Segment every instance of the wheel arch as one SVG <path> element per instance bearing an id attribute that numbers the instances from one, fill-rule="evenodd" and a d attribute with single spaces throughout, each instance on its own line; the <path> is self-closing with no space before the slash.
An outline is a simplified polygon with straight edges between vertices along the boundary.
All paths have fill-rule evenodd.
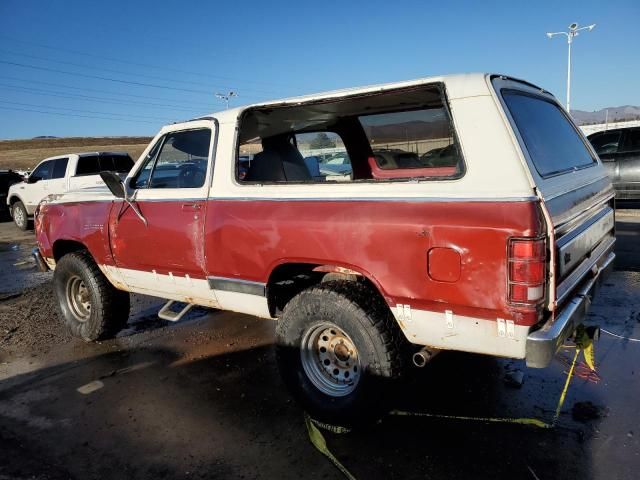
<path id="1" fill-rule="evenodd" d="M 306 288 L 320 283 L 326 279 L 340 279 L 354 281 L 361 281 L 368 284 L 389 306 L 388 301 L 383 289 L 375 277 L 368 272 L 356 266 L 343 264 L 298 260 L 281 260 L 272 266 L 266 285 L 266 295 L 270 313 L 275 317 L 293 297 Z"/>
<path id="2" fill-rule="evenodd" d="M 24 205 L 24 202 L 21 197 L 17 194 L 16 193 L 12 193 L 9 197 L 8 202 L 9 200 L 9 205 L 12 206 L 16 203 L 18 202 L 22 202 Z"/>
<path id="3" fill-rule="evenodd" d="M 85 251 L 93 258 L 87 246 L 81 242 L 76 240 L 64 239 L 58 239 L 53 243 L 52 247 L 52 251 L 54 259 L 57 262 L 65 255 L 69 253 L 81 251 Z"/>

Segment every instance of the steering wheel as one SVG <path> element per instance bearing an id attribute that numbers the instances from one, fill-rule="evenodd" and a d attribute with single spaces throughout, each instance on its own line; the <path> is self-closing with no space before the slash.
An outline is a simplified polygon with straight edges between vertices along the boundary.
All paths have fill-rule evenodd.
<path id="1" fill-rule="evenodd" d="M 186 165 L 181 167 L 178 179 L 178 188 L 195 188 L 199 187 L 203 185 L 205 180 L 205 171 L 198 167 L 194 165 Z"/>

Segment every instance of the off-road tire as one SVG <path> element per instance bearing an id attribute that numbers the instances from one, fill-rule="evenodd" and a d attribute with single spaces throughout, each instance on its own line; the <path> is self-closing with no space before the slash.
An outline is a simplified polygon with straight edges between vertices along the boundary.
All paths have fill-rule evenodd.
<path id="1" fill-rule="evenodd" d="M 88 342 L 111 338 L 126 326 L 130 309 L 130 300 L 129 293 L 116 289 L 102 273 L 88 252 L 80 251 L 64 255 L 57 263 L 54 273 L 54 288 L 63 320 L 71 334 Z M 67 293 L 70 282 L 80 282 L 84 285 L 88 294 L 88 300 L 90 307 L 87 317 L 82 321 L 74 312 L 74 308 Z"/>
<path id="2" fill-rule="evenodd" d="M 24 231 L 29 228 L 30 224 L 27 211 L 22 201 L 18 201 L 11 206 L 11 212 L 14 223 L 19 229 Z"/>
<path id="3" fill-rule="evenodd" d="M 284 382 L 297 400 L 313 418 L 327 423 L 346 426 L 357 426 L 376 420 L 386 412 L 390 405 L 390 391 L 401 375 L 403 370 L 401 353 L 405 342 L 389 308 L 379 294 L 366 284 L 352 281 L 330 281 L 306 289 L 293 298 L 286 306 L 276 328 L 277 343 L 276 348 L 277 363 Z M 356 347 L 360 366 L 360 376 L 354 390 L 343 396 L 333 396 L 322 391 L 314 383 L 305 371 L 302 349 L 310 333 L 327 323 L 335 325 L 346 334 Z"/>

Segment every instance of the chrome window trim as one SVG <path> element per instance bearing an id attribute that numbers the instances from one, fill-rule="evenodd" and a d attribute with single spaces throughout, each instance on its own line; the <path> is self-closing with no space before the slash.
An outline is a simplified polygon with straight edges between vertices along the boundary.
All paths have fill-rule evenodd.
<path id="1" fill-rule="evenodd" d="M 209 197 L 208 200 L 213 201 L 240 201 L 244 202 L 257 201 L 290 202 L 305 202 L 309 201 L 322 202 L 432 202 L 436 203 L 459 202 L 529 202 L 540 200 L 536 196 L 520 197 L 470 197 L 466 198 L 456 197 L 310 197 L 259 197 L 239 196 L 237 197 L 230 196 L 226 197 Z"/>

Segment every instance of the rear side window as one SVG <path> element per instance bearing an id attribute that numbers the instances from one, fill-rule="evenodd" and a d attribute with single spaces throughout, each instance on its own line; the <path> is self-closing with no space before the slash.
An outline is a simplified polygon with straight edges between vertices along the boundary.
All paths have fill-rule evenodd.
<path id="1" fill-rule="evenodd" d="M 117 155 L 100 155 L 99 158 L 100 171 L 114 171 L 120 173 L 128 173 L 133 166 L 134 162 L 129 156 Z"/>
<path id="2" fill-rule="evenodd" d="M 435 180 L 460 178 L 464 172 L 464 164 L 448 109 L 443 84 L 429 84 L 407 88 L 336 98 L 329 98 L 318 102 L 251 109 L 243 116 L 239 133 L 237 175 L 239 181 L 262 183 L 387 181 L 392 180 Z"/>
<path id="3" fill-rule="evenodd" d="M 540 97 L 517 91 L 503 90 L 502 95 L 519 133 L 523 140 L 532 162 L 540 175 L 545 177 L 570 170 L 586 167 L 595 163 L 595 159 L 591 155 L 582 138 L 560 108 L 552 102 Z"/>
<path id="4" fill-rule="evenodd" d="M 598 155 L 615 153 L 618 151 L 621 135 L 621 131 L 616 131 L 612 132 L 607 132 L 597 133 L 588 137 L 590 142 Z"/>
<path id="5" fill-rule="evenodd" d="M 77 167 L 76 171 L 76 175 L 95 175 L 99 174 L 100 170 L 100 164 L 98 156 L 85 156 L 79 158 Z"/>
<path id="6" fill-rule="evenodd" d="M 632 129 L 627 131 L 622 147 L 620 150 L 622 152 L 636 152 L 640 151 L 640 129 Z"/>
<path id="7" fill-rule="evenodd" d="M 450 177 L 459 173 L 462 159 L 455 144 L 453 132 L 446 110 L 443 105 L 435 108 L 360 116 L 359 120 L 368 139 L 373 152 L 376 165 L 371 166 L 383 170 L 377 174 L 392 179 L 397 176 L 394 171 L 421 172 L 421 176 Z"/>
<path id="8" fill-rule="evenodd" d="M 79 158 L 76 175 L 97 175 L 102 171 L 112 171 L 120 173 L 128 173 L 134 164 L 133 160 L 127 155 L 107 155 L 84 156 Z"/>
<path id="9" fill-rule="evenodd" d="M 61 158 L 55 160 L 53 171 L 51 178 L 56 179 L 64 178 L 65 176 L 67 166 L 68 162 L 68 158 Z"/>
<path id="10" fill-rule="evenodd" d="M 127 156 L 112 156 L 111 160 L 113 164 L 113 171 L 120 173 L 128 173 L 134 165 L 134 162 L 131 157 Z"/>

